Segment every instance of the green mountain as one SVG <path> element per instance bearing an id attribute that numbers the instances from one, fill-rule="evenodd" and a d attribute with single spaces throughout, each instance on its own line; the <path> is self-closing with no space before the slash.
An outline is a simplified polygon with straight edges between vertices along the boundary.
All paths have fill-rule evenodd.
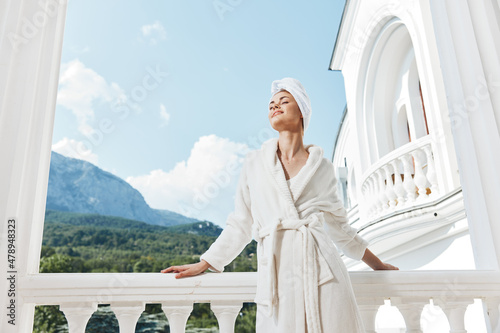
<path id="1" fill-rule="evenodd" d="M 199 222 L 199 220 L 187 217 L 171 211 L 153 209 L 147 204 L 140 192 L 124 180 L 108 172 L 101 169 L 89 162 L 64 156 L 52 151 L 47 194 L 46 209 L 70 212 L 91 213 L 112 216 L 118 216 L 129 219 L 165 226 Z"/>

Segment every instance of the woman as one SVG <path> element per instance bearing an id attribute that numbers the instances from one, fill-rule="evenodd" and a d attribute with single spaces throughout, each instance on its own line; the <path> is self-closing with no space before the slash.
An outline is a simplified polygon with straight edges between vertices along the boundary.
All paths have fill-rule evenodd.
<path id="1" fill-rule="evenodd" d="M 304 146 L 303 135 L 308 126 L 311 114 L 310 101 L 301 83 L 292 77 L 272 82 L 268 117 L 272 127 L 279 132 L 279 138 L 273 138 L 263 143 L 261 149 L 249 152 L 245 157 L 238 184 L 234 210 L 228 217 L 224 230 L 210 247 L 200 258 L 200 263 L 169 267 L 161 271 L 178 273 L 175 278 L 197 275 L 208 270 L 219 272 L 236 257 L 254 237 L 257 242 L 258 273 L 257 292 L 254 300 L 257 305 L 256 333 L 294 332 L 319 332 L 358 333 L 365 332 L 347 270 L 337 250 L 352 258 L 363 261 L 375 270 L 399 269 L 382 261 L 367 248 L 368 243 L 349 225 L 345 210 L 336 193 L 337 180 L 334 174 L 334 166 L 323 154 L 322 148 L 312 144 Z"/>

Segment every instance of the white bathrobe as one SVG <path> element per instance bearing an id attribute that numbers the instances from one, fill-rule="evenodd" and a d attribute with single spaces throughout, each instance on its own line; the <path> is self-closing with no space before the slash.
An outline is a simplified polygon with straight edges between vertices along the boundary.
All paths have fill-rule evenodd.
<path id="1" fill-rule="evenodd" d="M 258 273 L 257 290 L 254 301 L 257 305 L 256 332 L 261 333 L 327 333 L 362 333 L 364 329 L 347 270 L 336 248 L 349 257 L 360 260 L 363 256 L 368 243 L 357 234 L 357 230 L 349 225 L 345 210 L 337 195 L 337 181 L 331 161 L 324 157 L 322 148 L 312 144 L 304 146 L 309 153 L 307 161 L 288 186 L 282 165 L 277 155 L 278 138 L 272 138 L 263 143 L 261 149 L 250 151 L 245 157 L 238 183 L 234 211 L 228 216 L 224 230 L 210 247 L 200 258 L 205 260 L 220 273 L 244 248 L 254 238 L 257 242 Z"/>

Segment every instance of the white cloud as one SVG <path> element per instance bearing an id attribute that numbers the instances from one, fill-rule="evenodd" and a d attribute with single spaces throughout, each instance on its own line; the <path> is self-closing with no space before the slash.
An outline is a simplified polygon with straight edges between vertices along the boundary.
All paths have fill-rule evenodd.
<path id="1" fill-rule="evenodd" d="M 90 51 L 90 50 L 89 46 L 81 47 L 82 46 L 73 45 L 75 46 L 70 47 L 71 51 L 78 54 L 86 53 Z"/>
<path id="2" fill-rule="evenodd" d="M 167 36 L 166 31 L 162 24 L 158 20 L 151 24 L 142 26 L 141 29 L 142 34 L 146 39 L 150 39 L 149 40 L 152 45 L 158 44 L 157 43 L 162 40 L 165 40 Z"/>
<path id="3" fill-rule="evenodd" d="M 56 152 L 65 156 L 79 159 L 84 160 L 96 165 L 98 164 L 98 156 L 94 153 L 89 148 L 84 142 L 71 139 L 65 138 L 52 145 L 52 150 Z"/>
<path id="4" fill-rule="evenodd" d="M 141 192 L 151 207 L 170 210 L 190 217 L 208 220 L 223 226 L 229 213 L 234 209 L 234 200 L 236 187 L 244 157 L 250 148 L 245 144 L 232 142 L 227 139 L 220 138 L 215 135 L 201 136 L 193 146 L 188 160 L 177 163 L 173 169 L 166 171 L 159 169 L 151 171 L 149 174 L 136 177 L 130 177 L 126 179 L 132 186 Z"/>
<path id="5" fill-rule="evenodd" d="M 164 104 L 161 104 L 160 107 L 160 117 L 162 121 L 160 125 L 160 127 L 162 127 L 168 125 L 170 119 L 170 115 L 171 114 L 167 113 L 166 108 Z"/>
<path id="6" fill-rule="evenodd" d="M 76 59 L 62 65 L 57 98 L 57 103 L 72 111 L 78 122 L 78 129 L 82 134 L 87 135 L 93 132 L 93 128 L 90 124 L 95 118 L 95 109 L 97 102 L 105 103 L 110 105 L 119 101 L 126 101 L 127 99 L 122 89 L 115 83 L 108 84 L 105 79 L 93 70 L 87 67 L 77 59 Z"/>

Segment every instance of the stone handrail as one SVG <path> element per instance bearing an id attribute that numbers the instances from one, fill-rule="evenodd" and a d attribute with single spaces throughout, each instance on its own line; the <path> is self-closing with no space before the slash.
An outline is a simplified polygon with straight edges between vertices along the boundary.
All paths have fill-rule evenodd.
<path id="1" fill-rule="evenodd" d="M 375 218 L 396 210 L 404 209 L 409 206 L 438 198 L 440 190 L 436 173 L 431 137 L 428 135 L 403 146 L 386 155 L 370 167 L 363 175 L 361 189 L 365 204 L 364 209 L 368 218 Z"/>
<path id="2" fill-rule="evenodd" d="M 25 301 L 37 305 L 59 305 L 68 322 L 70 333 L 83 333 L 89 319 L 99 304 L 110 304 L 118 320 L 121 333 L 134 332 L 137 321 L 144 309 L 146 303 L 160 303 L 169 321 L 171 332 L 178 333 L 185 331 L 185 325 L 195 303 L 210 303 L 211 308 L 218 320 L 220 333 L 234 332 L 235 320 L 244 302 L 252 302 L 256 291 L 257 273 L 235 272 L 207 273 L 189 278 L 175 279 L 174 274 L 148 273 L 68 273 L 31 275 L 20 280 L 20 291 Z M 404 318 L 409 332 L 420 332 L 420 319 L 423 307 L 432 299 L 434 304 L 440 306 L 448 317 L 452 332 L 466 332 L 464 326 L 464 314 L 467 307 L 476 298 L 483 299 L 488 306 L 492 332 L 498 332 L 498 312 L 500 297 L 500 272 L 496 271 L 389 271 L 349 272 L 359 307 L 364 320 L 367 332 L 375 332 L 375 319 L 379 306 L 384 304 L 384 300 L 389 299 L 393 305 L 397 306 Z"/>

